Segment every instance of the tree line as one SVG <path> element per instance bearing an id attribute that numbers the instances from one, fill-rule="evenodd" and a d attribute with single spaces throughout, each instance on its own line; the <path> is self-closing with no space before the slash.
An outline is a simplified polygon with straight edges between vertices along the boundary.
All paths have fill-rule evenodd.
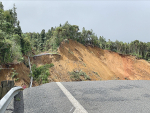
<path id="1" fill-rule="evenodd" d="M 44 51 L 53 50 L 57 49 L 57 48 L 62 40 L 66 39 L 70 39 L 75 40 L 83 44 L 84 45 L 90 45 L 98 47 L 104 49 L 110 50 L 116 52 L 117 52 L 120 54 L 133 55 L 137 57 L 138 58 L 140 58 L 148 60 L 150 56 L 150 42 L 148 42 L 146 43 L 138 40 L 132 41 L 129 43 L 124 42 L 116 40 L 115 42 L 111 41 L 110 38 L 107 42 L 106 39 L 102 36 L 98 37 L 93 31 L 94 30 L 87 30 L 83 27 L 82 31 L 80 33 L 79 30 L 79 26 L 75 25 L 72 25 L 67 22 L 63 25 L 60 24 L 58 27 L 53 28 L 52 26 L 46 33 L 44 29 L 40 32 L 42 33 L 26 33 L 30 38 L 32 41 L 32 48 L 37 51 Z"/>
<path id="2" fill-rule="evenodd" d="M 92 31 L 94 30 L 86 30 L 83 26 L 83 30 L 79 31 L 79 26 L 69 24 L 67 20 L 62 26 L 61 24 L 57 27 L 51 27 L 47 32 L 43 29 L 40 33 L 31 32 L 23 33 L 21 29 L 20 22 L 17 18 L 16 8 L 15 4 L 12 9 L 6 10 L 4 10 L 4 7 L 1 1 L 0 3 L 0 64 L 4 64 L 18 62 L 24 62 L 24 55 L 31 56 L 33 55 L 33 51 L 36 53 L 44 52 L 45 51 L 56 51 L 60 44 L 64 39 L 70 39 L 75 40 L 83 44 L 84 45 L 90 45 L 120 53 L 121 54 L 127 54 L 134 55 L 138 58 L 142 58 L 148 60 L 150 57 L 150 42 L 146 43 L 138 40 L 133 41 L 129 43 L 124 42 L 116 40 L 115 42 L 111 41 L 110 38 L 107 42 L 106 40 L 103 36 L 99 36 L 99 37 Z"/>
<path id="3" fill-rule="evenodd" d="M 8 10 L 4 10 L 4 7 L 1 1 L 0 4 L 0 64 L 4 64 L 16 62 L 22 62 L 23 60 L 23 55 L 28 53 L 31 49 L 31 44 L 28 37 L 27 37 L 23 34 L 21 29 L 20 22 L 17 18 L 16 8 L 15 3 L 13 7 L 13 8 Z"/>

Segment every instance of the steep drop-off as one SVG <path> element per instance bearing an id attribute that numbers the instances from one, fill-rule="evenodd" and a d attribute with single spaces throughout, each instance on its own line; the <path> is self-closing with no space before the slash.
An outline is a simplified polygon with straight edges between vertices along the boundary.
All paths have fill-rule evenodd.
<path id="1" fill-rule="evenodd" d="M 31 64 L 35 64 L 38 66 L 53 63 L 54 65 L 55 66 L 49 69 L 51 75 L 48 77 L 49 81 L 53 82 L 62 81 L 60 82 L 68 81 L 72 81 L 71 76 L 68 72 L 78 72 L 82 70 L 84 72 L 94 81 L 97 80 L 149 80 L 150 78 L 150 65 L 147 61 L 143 60 L 139 60 L 137 59 L 133 56 L 127 55 L 123 55 L 110 51 L 101 49 L 97 47 L 87 46 L 87 47 L 75 41 L 71 40 L 68 41 L 70 42 L 65 42 L 65 41 L 61 43 L 59 48 L 58 49 L 58 54 L 44 55 L 30 58 L 31 60 Z M 16 76 L 20 78 L 18 79 L 20 80 L 16 81 L 16 85 L 20 85 L 24 82 L 29 85 L 30 80 L 28 76 L 26 75 L 29 75 L 29 69 L 22 63 L 20 64 L 12 65 L 12 67 L 16 69 L 17 73 L 20 73 Z M 0 81 L 5 80 L 9 80 L 10 78 L 6 76 L 8 76 L 10 72 L 10 71 L 5 69 L 0 71 Z M 84 77 L 81 76 L 81 80 L 85 80 Z M 35 81 L 33 85 L 38 85 Z"/>

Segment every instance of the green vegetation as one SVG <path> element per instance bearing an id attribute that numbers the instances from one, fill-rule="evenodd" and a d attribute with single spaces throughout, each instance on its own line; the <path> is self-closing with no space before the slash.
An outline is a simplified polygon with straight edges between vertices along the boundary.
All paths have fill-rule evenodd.
<path id="1" fill-rule="evenodd" d="M 68 53 L 71 53 L 73 56 L 74 54 L 69 47 Z"/>
<path id="2" fill-rule="evenodd" d="M 43 83 L 42 84 L 50 82 L 48 80 L 48 76 L 50 75 L 49 71 L 49 67 L 50 68 L 54 66 L 51 62 L 51 64 L 48 64 L 38 67 L 37 68 L 35 64 L 33 64 L 32 69 L 32 75 L 35 81 L 36 80 L 39 84 Z"/>
<path id="3" fill-rule="evenodd" d="M 83 64 L 86 68 L 86 65 L 83 61 Z"/>
<path id="4" fill-rule="evenodd" d="M 30 50 L 31 52 L 31 47 L 30 42 L 28 37 L 24 37 L 26 36 L 22 33 L 19 20 L 17 20 L 17 16 L 15 4 L 12 9 L 6 10 L 3 9 L 3 5 L 1 1 L 0 3 L 0 64 L 2 64 L 13 63 L 14 61 L 21 62 L 22 62 L 23 58 L 23 54 L 27 54 Z"/>
<path id="5" fill-rule="evenodd" d="M 11 78 L 15 80 L 16 81 L 20 80 L 18 79 L 20 78 L 16 78 L 18 74 L 16 71 L 16 69 L 15 71 L 13 67 L 12 70 L 14 72 L 11 72 L 12 76 L 11 74 Z"/>
<path id="6" fill-rule="evenodd" d="M 13 71 L 11 76 L 13 80 L 17 75 L 19 74 L 17 73 L 16 70 L 15 71 L 13 67 L 12 69 Z"/>
<path id="7" fill-rule="evenodd" d="M 17 96 L 15 100 L 17 101 L 19 101 L 22 100 L 18 97 Z"/>
<path id="8" fill-rule="evenodd" d="M 18 81 L 19 79 L 20 78 L 16 78 L 15 81 Z"/>
<path id="9" fill-rule="evenodd" d="M 85 80 L 91 80 L 89 76 L 84 72 L 82 70 L 78 72 L 76 72 L 72 71 L 74 72 L 69 72 L 70 75 L 72 75 L 70 78 L 75 81 L 81 81 L 83 80 L 79 77 L 82 76 L 83 76 Z"/>
<path id="10" fill-rule="evenodd" d="M 94 73 L 98 76 L 100 77 L 98 73 L 93 71 L 93 73 Z"/>
<path id="11" fill-rule="evenodd" d="M 4 7 L 1 1 L 0 3 L 0 65 L 3 64 L 7 64 L 17 62 L 23 62 L 28 66 L 27 62 L 24 60 L 23 56 L 25 55 L 29 56 L 33 56 L 34 53 L 39 53 L 45 51 L 51 51 L 56 52 L 59 46 L 62 41 L 69 43 L 69 39 L 71 39 L 81 43 L 85 45 L 92 45 L 92 47 L 96 46 L 100 48 L 109 50 L 123 54 L 133 55 L 137 57 L 139 59 L 144 59 L 148 61 L 150 60 L 150 42 L 145 43 L 138 40 L 133 41 L 129 43 L 124 42 L 116 40 L 117 41 L 113 42 L 109 39 L 107 42 L 106 40 L 103 36 L 99 36 L 99 37 L 92 31 L 94 30 L 86 30 L 83 26 L 83 28 L 80 33 L 79 28 L 79 26 L 69 24 L 68 21 L 62 25 L 61 24 L 57 27 L 51 27 L 47 32 L 43 29 L 40 33 L 31 32 L 23 33 L 21 29 L 20 22 L 17 18 L 16 6 L 14 5 L 12 9 L 6 10 L 4 10 Z"/>

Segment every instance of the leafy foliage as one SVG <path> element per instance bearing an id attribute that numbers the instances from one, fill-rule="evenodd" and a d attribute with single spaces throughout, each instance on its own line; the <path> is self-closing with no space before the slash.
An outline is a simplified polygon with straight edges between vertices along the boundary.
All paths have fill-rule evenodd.
<path id="1" fill-rule="evenodd" d="M 11 76 L 13 80 L 17 75 L 19 74 L 16 72 L 17 71 L 12 68 L 13 71 Z"/>
<path id="2" fill-rule="evenodd" d="M 39 84 L 43 83 L 42 84 L 50 82 L 48 80 L 48 76 L 50 75 L 49 71 L 49 67 L 50 68 L 54 66 L 51 62 L 51 64 L 48 64 L 38 67 L 37 68 L 35 64 L 33 64 L 32 69 L 32 75 L 35 81 L 36 80 Z"/>
<path id="3" fill-rule="evenodd" d="M 0 2 L 0 64 L 16 63 L 21 62 L 22 62 L 23 58 L 22 55 L 25 54 L 27 54 L 30 50 L 31 52 L 31 45 L 30 41 L 23 37 L 22 36 L 22 31 L 20 25 L 19 26 L 20 22 L 18 21 L 17 20 L 17 16 L 15 4 L 13 8 L 14 9 L 4 10 L 3 7 L 2 2 Z"/>

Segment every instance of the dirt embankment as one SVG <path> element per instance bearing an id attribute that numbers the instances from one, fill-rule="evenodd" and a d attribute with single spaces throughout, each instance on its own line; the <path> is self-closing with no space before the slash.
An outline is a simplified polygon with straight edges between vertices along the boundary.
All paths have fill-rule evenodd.
<path id="1" fill-rule="evenodd" d="M 150 78 L 150 64 L 146 61 L 141 59 L 139 60 L 134 57 L 135 56 L 123 55 L 119 55 L 118 53 L 112 52 L 105 50 L 104 51 L 105 53 L 104 57 L 101 57 L 101 61 L 105 63 L 109 68 L 111 70 L 121 79 L 138 80 L 149 80 Z"/>
<path id="2" fill-rule="evenodd" d="M 49 79 L 51 82 L 62 81 L 60 82 L 68 81 L 72 81 L 71 76 L 68 72 L 77 72 L 82 70 L 84 72 L 94 81 L 97 80 L 149 80 L 150 78 L 150 65 L 147 61 L 143 60 L 139 60 L 134 57 L 135 56 L 124 55 L 120 55 L 117 53 L 106 50 L 101 49 L 97 47 L 85 46 L 75 41 L 69 40 L 69 44 L 68 42 L 62 42 L 58 50 L 59 55 L 55 54 L 51 55 L 47 55 L 30 58 L 32 63 L 30 64 L 35 64 L 38 66 L 53 63 L 54 65 L 55 66 L 49 69 L 51 76 L 50 74 Z M 29 68 L 28 68 L 22 63 L 20 64 L 12 65 L 8 68 L 14 68 L 18 74 L 17 76 L 20 80 L 16 81 L 16 85 L 20 85 L 23 83 L 29 84 L 30 82 L 30 78 L 26 75 L 29 75 Z M 6 69 L 0 71 L 0 81 L 4 80 L 8 80 L 12 78 L 10 76 L 11 70 L 7 69 Z M 38 85 L 35 81 L 33 85 Z M 82 80 L 85 80 L 84 77 L 81 77 Z"/>
<path id="3" fill-rule="evenodd" d="M 15 81 L 15 85 L 17 86 L 21 86 L 24 85 L 29 86 L 30 82 L 30 80 L 29 76 L 28 76 L 30 72 L 29 68 L 28 68 L 22 63 L 17 63 L 19 64 L 15 64 L 3 65 L 1 70 L 0 71 L 0 82 L 4 80 L 16 80 L 15 79 L 18 81 Z M 14 72 L 19 74 L 15 75 L 16 76 L 12 79 L 13 73 Z M 33 85 L 34 86 L 38 85 L 34 82 Z M 12 70 L 13 69 L 15 70 Z"/>
<path id="4" fill-rule="evenodd" d="M 147 61 L 143 60 L 139 60 L 134 57 L 135 56 L 126 55 L 122 55 L 115 52 L 110 51 L 101 49 L 97 47 L 87 46 L 89 47 L 84 46 L 81 44 L 75 41 L 70 40 L 69 43 L 67 43 L 63 42 L 60 46 L 58 51 L 61 56 L 60 60 L 57 62 L 53 62 L 55 66 L 54 69 L 63 74 L 61 75 L 65 77 L 61 77 L 62 76 L 58 74 L 56 75 L 60 77 L 59 78 L 66 78 L 71 76 L 67 73 L 67 72 L 77 70 L 81 70 L 85 72 L 86 72 L 86 74 L 90 76 L 91 80 L 149 80 L 150 78 L 150 65 Z M 60 81 L 68 81 L 71 79 L 67 78 L 69 79 L 60 79 Z M 62 71 L 61 70 L 66 71 L 64 72 L 60 72 Z M 66 76 L 64 76 L 64 73 L 65 73 Z"/>

